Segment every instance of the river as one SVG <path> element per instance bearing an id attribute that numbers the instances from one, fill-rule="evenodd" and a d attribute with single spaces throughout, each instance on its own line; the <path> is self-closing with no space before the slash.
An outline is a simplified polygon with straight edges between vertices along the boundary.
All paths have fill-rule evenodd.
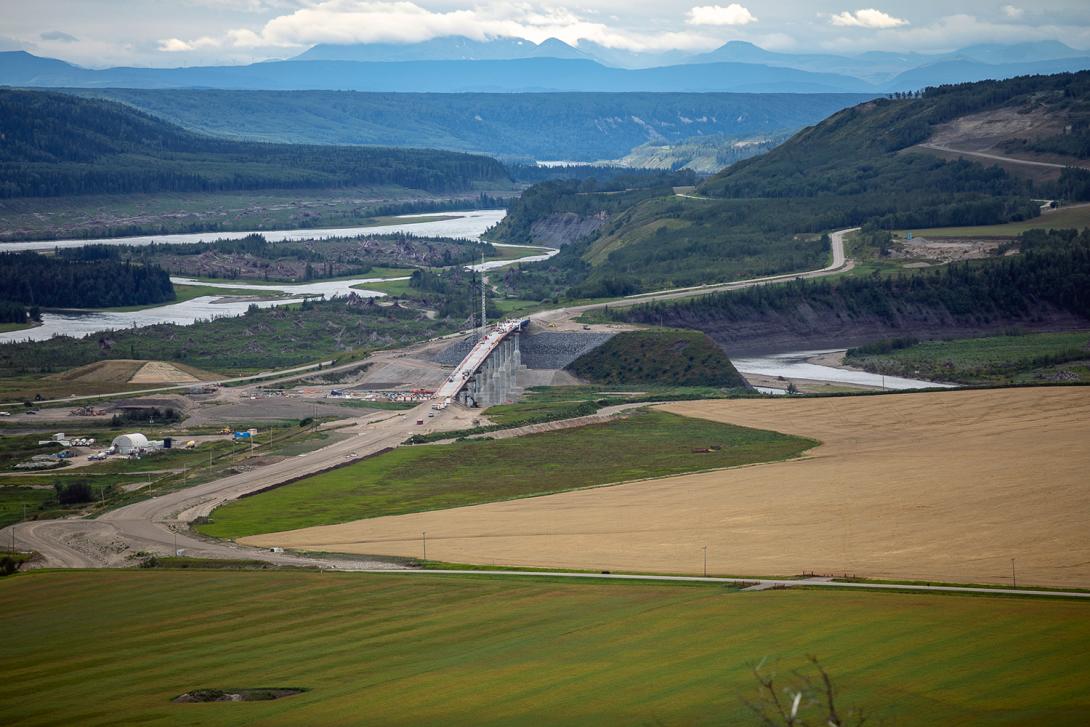
<path id="1" fill-rule="evenodd" d="M 447 237 L 460 239 L 479 240 L 482 233 L 506 216 L 506 210 L 474 210 L 404 215 L 395 218 L 405 222 L 384 225 L 335 228 L 187 233 L 127 237 L 3 243 L 0 247 L 0 251 L 17 251 L 24 250 L 45 251 L 61 248 L 72 248 L 95 244 L 144 246 L 155 243 L 190 244 L 221 239 L 240 239 L 252 234 L 260 234 L 271 243 L 309 239 L 323 239 L 364 235 L 374 235 L 405 232 L 424 237 Z M 425 221 L 413 221 L 435 216 L 452 217 L 448 219 Z"/>
<path id="2" fill-rule="evenodd" d="M 0 342 L 46 340 L 56 335 L 83 337 L 104 331 L 166 323 L 189 325 L 198 321 L 243 314 L 250 305 L 269 307 L 300 302 L 303 295 L 345 296 L 352 293 L 365 297 L 384 296 L 380 292 L 357 289 L 353 287 L 385 280 L 402 280 L 406 278 L 361 278 L 300 284 L 252 283 L 239 282 L 207 283 L 186 278 L 172 277 L 174 283 L 252 291 L 256 297 L 272 292 L 286 293 L 288 297 L 262 301 L 239 300 L 217 296 L 203 296 L 182 302 L 130 311 L 49 312 L 42 315 L 42 325 L 29 329 L 0 333 Z M 396 218 L 405 222 L 375 226 L 299 230 L 190 233 L 117 238 L 10 243 L 0 246 L 3 251 L 33 250 L 38 251 L 85 246 L 90 244 L 147 245 L 154 242 L 187 244 L 218 239 L 238 239 L 257 232 L 272 242 L 404 232 L 426 237 L 446 237 L 479 241 L 482 234 L 506 215 L 505 210 L 476 210 L 441 213 L 450 219 L 417 221 L 436 214 L 403 215 Z M 515 263 L 546 259 L 557 252 L 551 249 L 548 253 L 514 260 L 496 260 L 470 266 L 479 270 L 490 270 Z"/>
<path id="3" fill-rule="evenodd" d="M 927 388 L 954 388 L 950 385 L 926 381 L 876 374 L 858 370 L 846 369 L 812 363 L 810 359 L 825 354 L 837 352 L 835 350 L 822 350 L 818 351 L 802 351 L 764 356 L 731 359 L 738 371 L 744 374 L 757 374 L 765 376 L 859 385 L 896 390 Z M 766 387 L 757 387 L 763 391 Z"/>

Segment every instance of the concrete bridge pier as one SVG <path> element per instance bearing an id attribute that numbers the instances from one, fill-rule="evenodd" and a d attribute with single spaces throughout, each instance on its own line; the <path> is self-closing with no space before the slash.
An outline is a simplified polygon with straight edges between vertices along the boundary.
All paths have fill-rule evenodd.
<path id="1" fill-rule="evenodd" d="M 463 406 L 484 408 L 514 400 L 521 392 L 516 383 L 517 372 L 523 368 L 518 333 L 513 333 L 505 338 L 490 354 L 471 377 L 457 399 Z"/>

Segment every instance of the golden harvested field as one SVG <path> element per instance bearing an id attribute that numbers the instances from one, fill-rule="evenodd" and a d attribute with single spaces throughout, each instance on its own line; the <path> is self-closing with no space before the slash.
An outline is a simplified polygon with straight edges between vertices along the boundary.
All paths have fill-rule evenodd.
<path id="1" fill-rule="evenodd" d="M 1013 557 L 1020 585 L 1090 586 L 1090 388 L 1026 389 L 940 392 L 871 397 L 680 402 L 661 406 L 669 412 L 817 438 L 824 443 L 801 459 L 469 507 L 377 519 L 247 538 L 243 542 L 329 551 L 420 557 L 422 531 L 427 531 L 428 557 L 449 562 L 659 572 L 700 573 L 706 544 L 709 574 L 788 575 L 804 572 L 857 574 L 864 577 L 1009 584 Z"/>
<path id="2" fill-rule="evenodd" d="M 57 374 L 53 378 L 69 382 L 104 384 L 148 384 L 195 383 L 223 378 L 217 375 L 188 366 L 171 362 L 118 359 L 110 359 L 82 366 Z"/>

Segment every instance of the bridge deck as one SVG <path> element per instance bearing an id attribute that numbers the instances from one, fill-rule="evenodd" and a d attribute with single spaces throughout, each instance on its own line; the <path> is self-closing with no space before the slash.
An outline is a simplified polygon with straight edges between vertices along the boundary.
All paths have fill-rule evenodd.
<path id="1" fill-rule="evenodd" d="M 433 398 L 443 400 L 457 396 L 465 386 L 469 379 L 480 367 L 497 347 L 501 343 L 512 333 L 519 330 L 527 323 L 529 319 L 518 319 L 504 321 L 492 327 L 481 340 L 477 342 L 468 354 L 436 392 Z"/>

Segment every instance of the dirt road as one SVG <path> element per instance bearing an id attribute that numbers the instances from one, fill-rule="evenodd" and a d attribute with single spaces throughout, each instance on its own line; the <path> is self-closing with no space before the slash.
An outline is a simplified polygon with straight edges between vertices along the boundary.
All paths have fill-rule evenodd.
<path id="1" fill-rule="evenodd" d="M 399 444 L 414 432 L 423 429 L 414 422 L 424 417 L 429 405 L 423 404 L 416 409 L 396 414 L 383 413 L 357 419 L 350 426 L 337 429 L 353 436 L 321 449 L 207 483 L 159 496 L 108 512 L 93 520 L 59 520 L 22 523 L 14 526 L 17 547 L 40 552 L 46 565 L 54 567 L 93 567 L 125 564 L 138 550 L 169 555 L 177 548 L 189 556 L 217 558 L 255 558 L 282 564 L 315 564 L 315 560 L 201 538 L 188 532 L 188 523 L 211 512 L 218 505 L 251 492 L 325 470 Z M 444 411 L 443 416 L 426 419 L 429 429 L 458 428 L 466 424 Z M 365 568 L 383 564 L 370 559 L 359 559 L 354 563 L 337 562 L 338 567 Z M 0 532 L 0 542 L 10 542 L 10 527 Z"/>

